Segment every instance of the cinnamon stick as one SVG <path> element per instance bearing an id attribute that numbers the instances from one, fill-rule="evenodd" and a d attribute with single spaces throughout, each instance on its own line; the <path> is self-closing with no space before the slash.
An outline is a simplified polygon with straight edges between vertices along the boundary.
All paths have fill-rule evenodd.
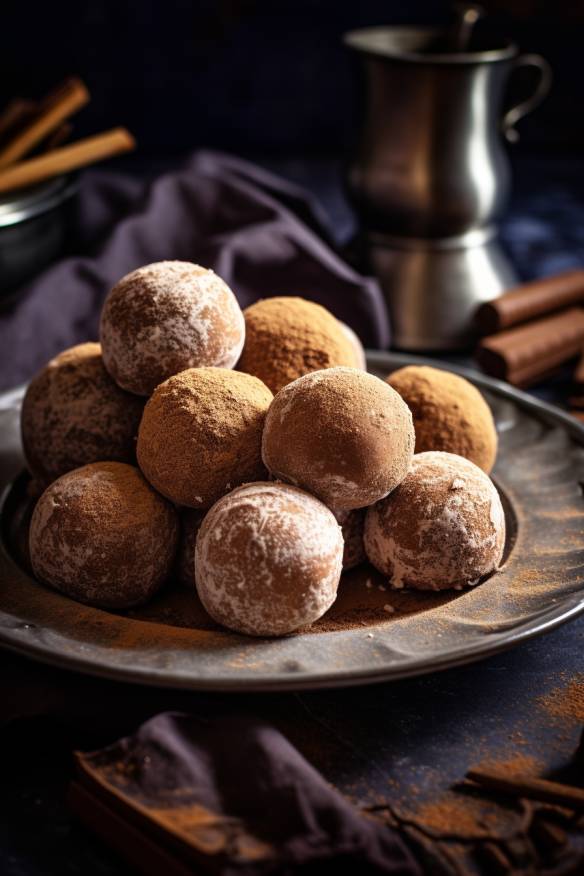
<path id="1" fill-rule="evenodd" d="M 6 167 L 16 162 L 28 153 L 54 130 L 60 126 L 65 120 L 89 101 L 89 92 L 81 80 L 77 79 L 70 79 L 48 100 L 46 105 L 39 113 L 0 150 L 0 168 Z"/>
<path id="2" fill-rule="evenodd" d="M 88 137 L 66 146 L 61 147 L 35 158 L 24 161 L 5 170 L 0 170 L 0 193 L 30 186 L 53 177 L 131 150 L 135 147 L 135 140 L 125 128 L 116 128 L 98 135 Z"/>
<path id="3" fill-rule="evenodd" d="M 483 787 L 511 795 L 553 804 L 573 810 L 584 810 L 584 789 L 538 778 L 516 775 L 512 776 L 495 771 L 473 768 L 467 772 L 466 777 Z"/>
<path id="4" fill-rule="evenodd" d="M 476 315 L 476 322 L 481 334 L 489 335 L 511 327 L 562 309 L 566 307 L 584 303 L 584 269 L 576 269 L 519 286 L 509 291 L 500 297 L 485 303 L 478 308 Z"/>
<path id="5" fill-rule="evenodd" d="M 584 308 L 572 308 L 555 315 L 546 317 L 483 339 L 479 344 L 476 354 L 477 360 L 486 373 L 519 386 L 529 386 L 551 373 L 564 363 L 579 355 L 584 345 Z"/>

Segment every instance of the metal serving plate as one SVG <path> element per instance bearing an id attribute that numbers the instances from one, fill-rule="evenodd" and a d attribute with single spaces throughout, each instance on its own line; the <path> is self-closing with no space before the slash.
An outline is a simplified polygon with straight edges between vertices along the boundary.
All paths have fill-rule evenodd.
<path id="1" fill-rule="evenodd" d="M 0 396 L 0 483 L 2 487 L 0 563 L 0 645 L 41 661 L 109 678 L 160 686 L 213 690 L 280 690 L 356 685 L 422 674 L 477 660 L 547 631 L 584 611 L 584 428 L 573 418 L 500 382 L 446 364 L 440 366 L 464 375 L 483 391 L 495 415 L 501 445 L 494 477 L 503 499 L 509 530 L 503 569 L 474 589 L 442 594 L 412 593 L 387 590 L 382 578 L 366 566 L 344 577 L 338 600 L 323 620 L 307 631 L 282 639 L 252 639 L 216 627 L 203 611 L 193 590 L 171 584 L 145 608 L 122 615 L 82 606 L 40 585 L 25 570 L 22 547 L 26 542 L 26 482 L 20 473 L 23 466 L 18 424 L 23 389 Z M 398 367 L 423 360 L 405 355 L 370 353 L 369 370 L 383 376 Z"/>

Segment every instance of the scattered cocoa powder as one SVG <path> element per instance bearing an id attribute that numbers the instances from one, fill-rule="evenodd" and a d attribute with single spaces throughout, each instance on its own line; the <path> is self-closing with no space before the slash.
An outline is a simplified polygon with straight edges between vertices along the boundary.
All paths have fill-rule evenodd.
<path id="1" fill-rule="evenodd" d="M 407 366 L 390 374 L 387 380 L 402 397 L 411 410 L 416 434 L 416 453 L 433 450 L 450 452 L 468 458 L 489 474 L 494 465 L 497 449 L 497 435 L 492 414 L 489 407 L 479 391 L 471 383 L 460 376 L 444 370 L 427 366 Z"/>
<path id="2" fill-rule="evenodd" d="M 584 723 L 584 673 L 570 680 L 568 684 L 554 689 L 546 695 L 540 698 L 538 702 L 548 713 L 556 718 L 575 722 Z"/>
<path id="3" fill-rule="evenodd" d="M 333 315 L 320 305 L 297 297 L 275 297 L 257 302 L 244 310 L 246 338 L 238 369 L 258 377 L 275 393 L 288 383 L 305 374 L 325 368 L 342 365 L 360 367 L 353 345 Z"/>

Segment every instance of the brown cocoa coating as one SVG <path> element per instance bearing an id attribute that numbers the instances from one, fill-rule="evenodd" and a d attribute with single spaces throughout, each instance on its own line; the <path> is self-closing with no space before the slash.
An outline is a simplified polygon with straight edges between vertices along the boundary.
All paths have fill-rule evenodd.
<path id="1" fill-rule="evenodd" d="M 116 382 L 123 388 L 139 395 L 150 395 L 156 386 L 171 376 L 189 368 L 208 366 L 233 368 L 240 356 L 245 334 L 245 325 L 242 312 L 233 293 L 223 281 L 211 271 L 189 262 L 165 261 L 144 266 L 123 277 L 107 296 L 101 316 L 100 333 L 105 366 Z"/>
<path id="2" fill-rule="evenodd" d="M 344 542 L 343 565 L 343 570 L 349 570 L 361 564 L 366 560 L 366 556 L 363 539 L 363 534 L 366 511 L 365 507 L 348 511 L 335 512 L 335 516 L 338 522 L 341 526 Z"/>
<path id="3" fill-rule="evenodd" d="M 195 566 L 197 591 L 203 604 L 213 619 L 229 628 L 249 635 L 262 636 L 285 635 L 320 618 L 328 609 L 336 597 L 342 566 L 343 544 L 341 530 L 331 511 L 315 497 L 290 485 L 271 482 L 261 482 L 243 485 L 218 501 L 206 515 L 197 537 Z"/>
<path id="4" fill-rule="evenodd" d="M 266 414 L 273 397 L 269 389 L 258 379 L 250 375 L 219 368 L 200 368 L 188 370 L 176 375 L 157 387 L 145 408 L 139 431 L 137 450 L 138 462 L 145 476 L 156 489 L 176 504 L 194 508 L 208 508 L 224 494 L 242 483 L 264 477 L 266 473 L 261 457 L 261 437 Z"/>
<path id="5" fill-rule="evenodd" d="M 67 473 L 50 485 L 38 501 L 32 517 L 29 539 L 32 568 L 40 580 L 78 601 L 105 608 L 122 609 L 146 602 L 160 587 L 171 571 L 178 539 L 178 522 L 176 510 L 150 486 L 136 467 L 116 462 L 102 462 L 91 464 Z"/>
<path id="6" fill-rule="evenodd" d="M 497 569 L 502 557 L 505 543 L 505 518 L 500 498 L 492 481 L 477 465 L 460 456 L 443 452 L 427 452 L 414 455 L 410 469 L 403 481 L 392 493 L 367 511 L 364 535 L 365 548 L 369 559 L 378 570 L 388 576 L 393 587 L 436 590 L 462 587 L 478 583 L 481 578 Z"/>
<path id="7" fill-rule="evenodd" d="M 262 445 L 263 459 L 269 471 L 276 477 L 293 483 L 315 494 L 330 507 L 338 511 L 368 506 L 386 495 L 400 483 L 407 471 L 413 453 L 414 437 L 411 414 L 400 396 L 383 381 L 374 376 L 353 368 L 337 367 L 305 375 L 282 389 L 274 399 L 267 416 Z"/>
<path id="8" fill-rule="evenodd" d="M 497 434 L 492 414 L 488 405 L 478 390 L 467 380 L 450 372 L 427 366 L 408 366 L 391 373 L 387 379 L 391 386 L 400 394 L 411 410 L 416 434 L 416 453 L 428 451 L 442 451 L 457 454 L 471 460 L 488 474 L 494 466 L 497 450 Z"/>
<path id="9" fill-rule="evenodd" d="M 184 586 L 192 588 L 195 584 L 195 551 L 197 535 L 204 517 L 204 512 L 189 508 L 185 508 L 180 511 L 180 530 L 179 545 L 175 564 L 176 576 L 179 582 Z"/>
<path id="10" fill-rule="evenodd" d="M 24 398 L 21 415 L 22 440 L 27 464 L 34 477 L 44 486 L 66 472 L 92 462 L 107 460 L 131 463 L 135 461 L 135 443 L 144 404 L 143 400 L 119 388 L 106 371 L 102 360 L 100 344 L 84 343 L 62 352 L 48 363 L 31 381 Z"/>
<path id="11" fill-rule="evenodd" d="M 354 366 L 358 364 L 352 341 L 347 336 L 334 316 L 319 304 L 296 297 L 276 297 L 259 301 L 244 310 L 246 329 L 246 340 L 237 369 L 258 376 L 275 394 L 288 383 L 307 373 L 339 365 Z"/>

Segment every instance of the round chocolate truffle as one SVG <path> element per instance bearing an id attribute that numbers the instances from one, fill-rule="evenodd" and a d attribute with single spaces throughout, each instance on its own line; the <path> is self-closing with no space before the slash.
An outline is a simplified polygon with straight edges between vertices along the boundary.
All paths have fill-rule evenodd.
<path id="1" fill-rule="evenodd" d="M 105 608 L 123 609 L 145 602 L 159 589 L 172 568 L 178 536 L 178 521 L 175 509 L 152 489 L 136 467 L 122 463 L 102 462 L 90 464 L 65 474 L 48 487 L 39 500 L 32 516 L 29 539 L 32 568 L 40 580 L 78 601 Z"/>
<path id="2" fill-rule="evenodd" d="M 349 570 L 359 565 L 366 560 L 363 538 L 364 525 L 366 512 L 366 508 L 354 509 L 356 510 L 336 512 L 335 515 L 337 521 L 341 526 L 344 542 L 343 565 L 343 570 Z"/>
<path id="3" fill-rule="evenodd" d="M 444 451 L 464 456 L 488 473 L 493 469 L 497 451 L 497 433 L 490 409 L 480 392 L 466 379 L 447 371 L 427 366 L 408 366 L 391 373 L 387 379 L 391 386 L 400 394 L 411 410 L 416 434 L 416 453 L 428 451 Z"/>
<path id="4" fill-rule="evenodd" d="M 269 389 L 258 379 L 250 375 L 219 368 L 198 368 L 181 372 L 157 387 L 145 408 L 138 435 L 137 455 L 139 464 L 145 476 L 156 489 L 176 504 L 203 509 L 209 507 L 224 494 L 244 482 L 266 477 L 261 457 L 261 437 L 266 414 L 273 397 Z"/>
<path id="5" fill-rule="evenodd" d="M 179 261 L 164 261 L 142 267 L 123 277 L 108 294 L 102 311 L 100 333 L 105 365 L 110 374 L 121 387 L 139 395 L 150 395 L 156 386 L 169 377 L 189 368 L 208 366 L 231 368 L 236 364 L 243 346 L 245 334 L 244 318 L 233 292 L 214 272 L 192 263 Z"/>
<path id="6" fill-rule="evenodd" d="M 259 301 L 245 309 L 246 339 L 238 369 L 257 376 L 275 393 L 290 382 L 307 373 L 339 365 L 355 366 L 357 362 L 353 345 L 333 315 L 320 305 L 297 297 L 276 297 Z"/>
<path id="7" fill-rule="evenodd" d="M 353 368 L 337 367 L 305 375 L 282 389 L 275 397 L 266 418 L 262 446 L 263 459 L 269 471 L 276 477 L 293 483 L 313 493 L 336 511 L 349 510 L 370 505 L 386 495 L 397 486 L 406 474 L 413 453 L 414 435 L 411 414 L 400 396 L 386 383 L 374 376 Z"/>
<path id="8" fill-rule="evenodd" d="M 367 372 L 366 352 L 360 339 L 354 330 L 350 326 L 343 322 L 339 321 L 341 328 L 351 343 L 355 358 L 355 366 Z"/>
<path id="9" fill-rule="evenodd" d="M 205 517 L 197 538 L 195 571 L 197 591 L 204 606 L 214 620 L 235 631 L 256 636 L 275 636 L 287 634 L 320 618 L 334 602 L 341 573 L 343 546 L 341 530 L 331 511 L 316 498 L 292 486 L 270 482 L 260 482 L 244 485 L 218 501 Z"/>
<path id="10" fill-rule="evenodd" d="M 86 464 L 103 460 L 135 462 L 135 443 L 144 404 L 143 400 L 121 390 L 108 374 L 103 363 L 100 345 L 96 343 L 84 343 L 62 352 L 48 363 L 31 381 L 24 398 L 21 415 L 21 427 L 24 452 L 28 467 L 35 478 L 44 486 L 64 473 Z"/>
<path id="11" fill-rule="evenodd" d="M 409 472 L 395 491 L 367 511 L 364 538 L 368 558 L 378 570 L 388 576 L 394 588 L 408 587 L 425 590 L 457 589 L 478 583 L 481 578 L 497 569 L 502 558 L 505 542 L 505 517 L 500 498 L 492 481 L 478 466 L 463 457 L 443 452 L 426 452 L 414 456 Z"/>
<path id="12" fill-rule="evenodd" d="M 178 551 L 176 561 L 176 576 L 181 584 L 188 587 L 194 586 L 195 580 L 195 550 L 197 535 L 204 517 L 204 512 L 188 508 L 184 508 L 180 513 L 180 534 Z"/>

